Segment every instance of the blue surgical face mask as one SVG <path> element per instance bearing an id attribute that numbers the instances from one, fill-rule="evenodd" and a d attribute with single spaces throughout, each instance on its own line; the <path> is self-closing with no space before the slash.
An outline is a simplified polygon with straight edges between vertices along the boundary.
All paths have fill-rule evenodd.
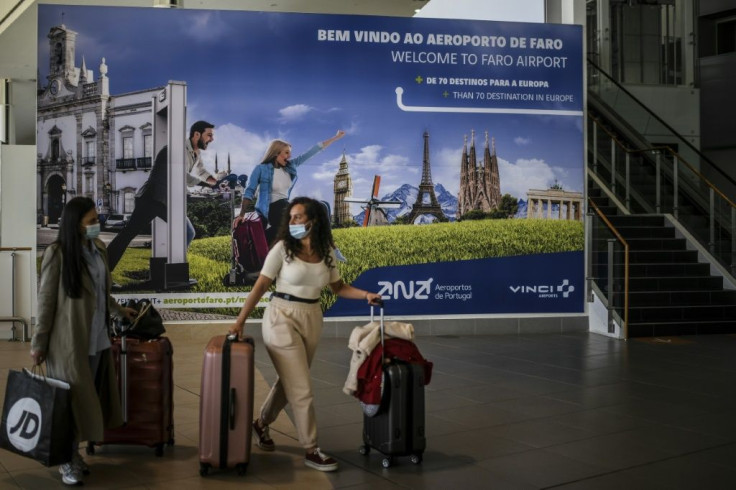
<path id="1" fill-rule="evenodd" d="M 305 224 L 297 224 L 291 225 L 290 223 L 289 227 L 289 231 L 292 237 L 296 239 L 302 239 L 308 235 L 310 230 L 307 229 Z"/>
<path id="2" fill-rule="evenodd" d="M 100 233 L 100 225 L 101 224 L 97 223 L 95 224 L 87 225 L 85 234 L 88 239 L 93 239 L 98 237 Z"/>

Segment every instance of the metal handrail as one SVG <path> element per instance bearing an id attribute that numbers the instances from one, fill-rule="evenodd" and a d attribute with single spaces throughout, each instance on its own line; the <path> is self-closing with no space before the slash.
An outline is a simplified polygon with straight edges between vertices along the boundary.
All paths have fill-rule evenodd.
<path id="1" fill-rule="evenodd" d="M 29 247 L 0 247 L 0 252 L 11 252 L 12 269 L 11 269 L 11 316 L 0 316 L 0 322 L 11 322 L 11 341 L 17 341 L 15 333 L 16 328 L 15 323 L 18 322 L 22 324 L 21 338 L 22 342 L 26 342 L 28 334 L 28 321 L 23 317 L 15 314 L 15 296 L 16 256 L 18 251 L 29 251 L 33 250 Z"/>
<path id="2" fill-rule="evenodd" d="M 684 138 L 674 129 L 630 92 L 620 83 L 613 78 L 604 70 L 592 60 L 589 57 L 586 62 L 595 69 L 597 73 L 601 74 L 606 78 L 608 83 L 610 83 L 627 95 L 631 101 L 635 103 L 639 108 L 643 110 L 665 128 L 680 141 L 691 149 L 701 159 L 706 162 L 725 179 L 736 186 L 736 181 L 726 173 L 706 156 L 690 142 Z"/>
<path id="3" fill-rule="evenodd" d="M 630 248 L 628 242 L 623 238 L 615 227 L 602 212 L 594 202 L 589 198 L 589 204 L 595 213 L 603 222 L 624 248 L 624 296 L 623 319 L 623 338 L 628 338 L 629 297 L 629 252 Z M 610 315 L 612 310 L 612 299 L 610 296 L 613 292 L 611 286 L 611 282 L 609 282 L 609 298 L 607 298 L 608 303 L 607 307 Z M 608 266 L 609 272 L 613 269 L 612 264 L 609 262 Z M 609 316 L 609 322 L 611 321 Z"/>
<path id="4" fill-rule="evenodd" d="M 706 185 L 727 202 L 732 207 L 736 207 L 736 204 L 732 201 L 698 170 L 692 165 L 680 154 L 668 146 L 654 146 L 637 149 L 631 149 L 619 138 L 604 125 L 599 118 L 589 114 L 588 117 L 606 133 L 621 148 L 627 153 L 632 154 L 649 152 L 650 151 L 661 151 L 670 153 L 672 156 L 677 158 L 677 161 L 685 166 Z"/>
<path id="5" fill-rule="evenodd" d="M 630 206 L 630 196 L 631 188 L 630 181 L 629 156 L 651 152 L 655 153 L 655 166 L 657 170 L 656 196 L 653 210 L 659 214 L 661 205 L 660 198 L 660 182 L 659 161 L 660 155 L 670 159 L 674 165 L 672 172 L 674 193 L 673 212 L 674 218 L 680 221 L 678 201 L 678 196 L 689 195 L 691 199 L 700 200 L 705 216 L 708 220 L 708 237 L 703 236 L 697 239 L 714 255 L 720 256 L 716 250 L 715 239 L 717 229 L 730 230 L 731 234 L 731 258 L 724 260 L 726 266 L 733 272 L 736 268 L 736 215 L 736 204 L 679 153 L 668 146 L 657 145 L 644 148 L 632 149 L 598 118 L 591 114 L 587 115 L 596 127 L 600 129 L 611 141 L 611 188 L 615 195 L 617 179 L 615 149 L 617 148 L 626 156 L 625 185 L 625 204 L 628 210 Z M 679 164 L 688 171 L 693 178 L 689 179 L 697 187 L 698 183 L 706 187 L 703 193 L 683 191 L 678 170 Z M 592 148 L 595 156 L 592 162 L 593 172 L 597 173 L 598 157 L 598 129 L 592 132 L 593 139 Z M 726 211 L 719 214 L 715 210 L 717 197 L 727 207 Z M 729 251 L 722 249 L 719 254 L 722 259 Z M 719 215 L 721 220 L 716 220 Z"/>

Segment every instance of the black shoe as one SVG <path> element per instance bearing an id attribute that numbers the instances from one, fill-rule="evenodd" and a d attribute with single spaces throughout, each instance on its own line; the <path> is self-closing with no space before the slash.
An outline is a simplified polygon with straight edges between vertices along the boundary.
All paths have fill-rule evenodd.
<path id="1" fill-rule="evenodd" d="M 275 445 L 274 441 L 270 438 L 269 431 L 269 427 L 267 426 L 260 428 L 257 420 L 253 420 L 253 429 L 255 433 L 256 437 L 256 443 L 258 447 L 265 451 L 275 451 Z"/>
<path id="2" fill-rule="evenodd" d="M 326 472 L 336 471 L 338 468 L 338 464 L 336 460 L 322 453 L 319 448 L 315 448 L 314 452 L 308 452 L 305 457 L 305 465 L 318 470 Z"/>

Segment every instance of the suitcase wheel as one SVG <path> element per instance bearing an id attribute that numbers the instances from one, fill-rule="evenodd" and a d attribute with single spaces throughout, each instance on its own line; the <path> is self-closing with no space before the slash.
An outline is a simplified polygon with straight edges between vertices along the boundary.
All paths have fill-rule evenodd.
<path id="1" fill-rule="evenodd" d="M 382 463 L 382 467 L 384 468 L 388 468 L 391 466 L 392 462 L 392 457 L 388 456 L 387 456 L 383 458 Z"/>
<path id="2" fill-rule="evenodd" d="M 366 445 L 362 445 L 359 449 L 359 453 L 362 455 L 368 455 L 370 452 L 370 446 Z"/>
<path id="3" fill-rule="evenodd" d="M 227 287 L 234 286 L 238 283 L 235 281 L 231 280 L 231 278 L 230 273 L 226 273 L 223 277 L 222 284 Z"/>
<path id="4" fill-rule="evenodd" d="M 209 474 L 210 464 L 206 463 L 200 463 L 200 468 L 199 472 L 200 476 L 205 477 Z"/>
<path id="5" fill-rule="evenodd" d="M 236 468 L 239 476 L 243 476 L 245 474 L 247 467 L 247 463 L 239 463 L 241 464 L 237 464 Z"/>
<path id="6" fill-rule="evenodd" d="M 410 457 L 410 461 L 414 464 L 419 464 L 422 462 L 422 458 L 423 460 L 422 454 L 412 454 Z"/>

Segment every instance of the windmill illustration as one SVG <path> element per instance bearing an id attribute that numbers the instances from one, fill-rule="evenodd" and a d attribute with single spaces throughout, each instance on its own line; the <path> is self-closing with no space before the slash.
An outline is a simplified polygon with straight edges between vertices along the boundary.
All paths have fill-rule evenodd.
<path id="1" fill-rule="evenodd" d="M 402 203 L 398 201 L 383 201 L 379 200 L 378 195 L 381 178 L 378 174 L 374 176 L 371 196 L 369 199 L 345 198 L 346 202 L 362 204 L 361 208 L 365 210 L 364 220 L 362 226 L 365 227 L 369 226 L 388 225 L 388 220 L 386 214 L 385 209 L 397 209 L 401 207 Z"/>

